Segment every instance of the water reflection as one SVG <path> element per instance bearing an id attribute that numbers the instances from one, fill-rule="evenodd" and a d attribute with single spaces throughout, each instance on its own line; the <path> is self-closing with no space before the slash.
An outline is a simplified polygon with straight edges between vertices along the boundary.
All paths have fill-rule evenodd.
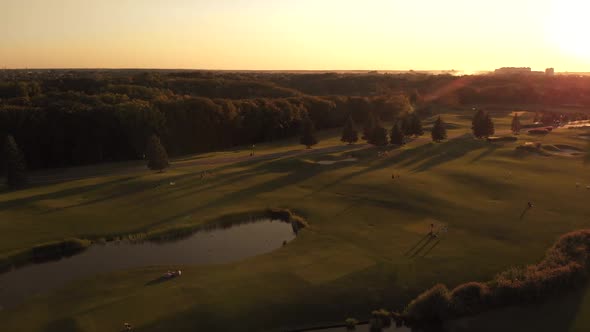
<path id="1" fill-rule="evenodd" d="M 46 292 L 61 287 L 73 280 L 90 277 L 98 274 L 133 268 L 152 266 L 170 266 L 198 264 L 218 264 L 231 262 L 273 251 L 295 237 L 295 227 L 290 223 L 277 220 L 261 219 L 239 224 L 224 224 L 213 227 L 209 226 L 192 234 L 184 234 L 183 239 L 174 241 L 133 243 L 127 242 L 110 242 L 105 244 L 92 246 L 81 254 L 56 261 L 25 266 L 0 275 L 0 306 L 6 308 L 37 294 Z"/>

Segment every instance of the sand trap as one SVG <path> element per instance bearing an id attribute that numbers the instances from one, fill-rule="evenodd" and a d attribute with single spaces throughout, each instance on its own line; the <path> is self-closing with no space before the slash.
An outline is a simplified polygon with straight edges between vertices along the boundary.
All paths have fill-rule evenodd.
<path id="1" fill-rule="evenodd" d="M 315 163 L 322 165 L 330 165 L 342 162 L 355 162 L 359 160 L 356 158 L 347 158 L 349 159 L 335 160 L 328 160 L 318 161 Z"/>
<path id="2" fill-rule="evenodd" d="M 579 128 L 590 127 L 590 120 L 582 120 L 580 121 L 572 121 L 562 127 L 565 128 L 570 129 L 573 128 Z"/>
<path id="3" fill-rule="evenodd" d="M 561 144 L 557 144 L 554 146 L 563 151 L 570 150 L 576 152 L 582 152 L 583 150 L 574 146 L 567 145 Z"/>
<path id="4" fill-rule="evenodd" d="M 551 152 L 552 155 L 571 157 L 582 155 L 582 150 L 576 147 L 567 145 L 559 144 L 555 144 L 557 145 L 547 145 L 543 146 L 543 149 Z"/>

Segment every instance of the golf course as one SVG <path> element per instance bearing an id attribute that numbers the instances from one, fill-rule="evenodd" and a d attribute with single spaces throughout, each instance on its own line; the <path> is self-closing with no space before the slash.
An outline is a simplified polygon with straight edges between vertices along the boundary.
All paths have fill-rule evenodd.
<path id="1" fill-rule="evenodd" d="M 377 147 L 361 142 L 349 145 L 340 141 L 341 128 L 318 131 L 318 144 L 309 150 L 294 138 L 173 159 L 165 172 L 148 171 L 143 160 L 31 172 L 29 186 L 15 192 L 0 186 L 0 262 L 8 264 L 37 246 L 75 239 L 96 246 L 119 242 L 139 246 L 143 241 L 225 220 L 258 215 L 270 209 L 287 209 L 306 223 L 293 239 L 263 253 L 231 261 L 190 264 L 159 264 L 114 270 L 75 279 L 55 289 L 37 292 L 19 302 L 0 308 L 0 325 L 3 331 L 88 332 L 121 331 L 124 323 L 132 324 L 134 331 L 283 331 L 343 322 L 348 316 L 367 321 L 373 309 L 402 310 L 413 298 L 440 282 L 451 288 L 468 281 L 487 281 L 508 268 L 538 263 L 561 234 L 590 227 L 590 173 L 585 155 L 588 150 L 587 128 L 556 128 L 544 136 L 530 135 L 524 129 L 514 142 L 490 142 L 471 135 L 472 109 L 449 109 L 440 114 L 447 125 L 448 138 L 438 143 L 430 141 L 429 128 L 439 115 L 423 119 L 426 134 L 400 146 Z M 526 306 L 502 308 L 445 324 L 448 331 L 590 331 L 590 287 Z M 514 110 L 489 108 L 498 136 L 508 136 Z M 182 276 L 165 282 L 149 284 L 169 270 L 182 270 Z M 532 123 L 534 112 L 518 109 L 522 123 Z M 436 241 L 423 241 L 433 227 L 439 231 Z M 541 143 L 541 149 L 520 149 L 528 142 Z"/>

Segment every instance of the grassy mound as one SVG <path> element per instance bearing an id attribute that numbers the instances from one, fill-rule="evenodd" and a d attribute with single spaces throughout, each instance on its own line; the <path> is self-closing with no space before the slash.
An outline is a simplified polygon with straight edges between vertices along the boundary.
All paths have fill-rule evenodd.
<path id="1" fill-rule="evenodd" d="M 518 304 L 523 304 L 549 297 L 582 284 L 587 280 L 590 269 L 590 229 L 565 234 L 548 250 L 544 259 L 537 264 L 509 269 L 499 274 L 492 280 L 486 283 L 480 283 L 472 282 L 460 285 L 450 292 L 445 285 L 439 284 L 421 294 L 406 307 L 405 314 L 407 320 L 416 324 L 424 324 L 443 321 L 452 318 L 457 318 L 475 314 L 495 308 Z"/>

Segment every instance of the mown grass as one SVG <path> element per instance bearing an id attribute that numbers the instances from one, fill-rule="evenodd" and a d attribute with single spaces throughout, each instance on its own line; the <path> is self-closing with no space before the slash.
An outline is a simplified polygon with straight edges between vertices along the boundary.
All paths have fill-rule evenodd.
<path id="1" fill-rule="evenodd" d="M 159 275 L 168 267 L 151 267 L 99 276 L 74 283 L 52 294 L 42 294 L 15 308 L 0 311 L 0 324 L 10 331 L 108 331 L 121 329 L 123 321 L 132 323 L 137 331 L 186 331 L 199 330 L 264 331 L 325 322 L 341 322 L 345 316 L 368 320 L 371 308 L 400 309 L 421 292 L 440 282 L 452 287 L 471 280 L 488 280 L 500 271 L 539 260 L 557 235 L 590 226 L 587 184 L 590 180 L 583 158 L 568 158 L 515 152 L 515 147 L 534 138 L 522 134 L 516 143 L 495 144 L 460 136 L 469 130 L 470 120 L 461 114 L 444 114 L 443 119 L 463 127 L 451 131 L 456 138 L 436 145 L 415 141 L 380 158 L 374 148 L 345 147 L 339 154 L 354 153 L 359 162 L 318 165 L 307 161 L 308 155 L 261 161 L 246 161 L 229 165 L 184 167 L 159 174 L 146 173 L 105 176 L 0 193 L 0 256 L 18 250 L 26 250 L 38 244 L 70 238 L 97 238 L 154 231 L 159 229 L 197 226 L 220 217 L 277 207 L 291 208 L 312 226 L 287 245 L 274 252 L 228 265 L 182 266 L 183 276 L 173 282 L 147 288 L 143 284 Z M 555 131 L 542 138 L 544 144 L 566 144 L 583 148 L 587 142 L 578 138 L 575 130 Z M 449 226 L 439 241 L 418 245 L 412 253 L 405 255 L 428 232 L 431 223 Z M 498 130 L 509 129 L 510 117 L 507 111 L 495 122 Z M 286 151 L 303 147 L 277 143 L 276 151 Z M 324 145 L 341 145 L 336 131 Z M 213 176 L 200 179 L 202 169 L 211 169 Z M 535 205 L 520 218 L 529 200 Z M 394 181 L 391 173 L 399 175 Z"/>

